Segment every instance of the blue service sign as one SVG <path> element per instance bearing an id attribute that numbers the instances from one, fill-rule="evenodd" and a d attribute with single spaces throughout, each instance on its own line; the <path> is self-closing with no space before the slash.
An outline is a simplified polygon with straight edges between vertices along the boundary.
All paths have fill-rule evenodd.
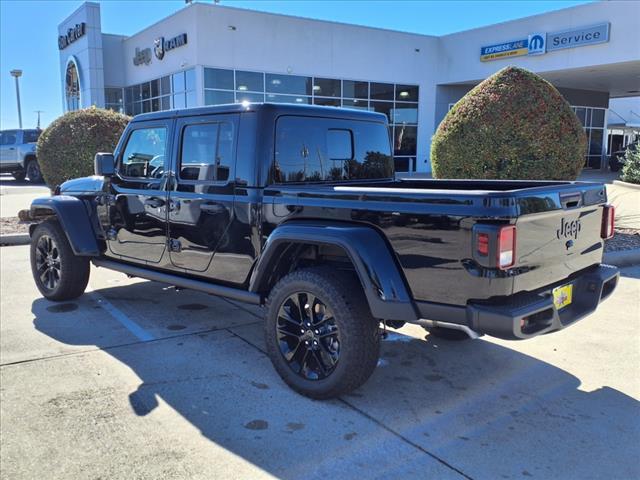
<path id="1" fill-rule="evenodd" d="M 547 43 L 546 50 L 551 51 L 609 42 L 610 23 L 602 23 L 594 26 L 547 34 L 546 43 Z"/>

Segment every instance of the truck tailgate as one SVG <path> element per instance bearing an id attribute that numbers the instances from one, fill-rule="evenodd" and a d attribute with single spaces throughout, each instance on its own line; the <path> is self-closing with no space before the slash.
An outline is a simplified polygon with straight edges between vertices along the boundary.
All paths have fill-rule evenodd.
<path id="1" fill-rule="evenodd" d="M 553 283 L 566 278 L 573 273 L 601 262 L 603 253 L 604 241 L 601 236 L 604 202 L 585 201 L 584 196 L 591 192 L 577 192 L 561 193 L 560 198 L 561 209 L 557 209 L 522 215 L 517 218 L 516 266 L 522 273 L 514 277 L 513 292 L 517 292 Z"/>

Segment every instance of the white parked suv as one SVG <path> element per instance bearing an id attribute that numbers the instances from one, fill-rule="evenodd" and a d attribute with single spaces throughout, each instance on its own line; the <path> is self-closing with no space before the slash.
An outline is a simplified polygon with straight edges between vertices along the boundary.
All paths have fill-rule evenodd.
<path id="1" fill-rule="evenodd" d="M 25 129 L 23 130 L 5 130 L 0 132 L 0 173 L 11 173 L 16 180 L 24 180 L 26 176 L 30 182 L 39 183 L 43 180 L 39 165 L 36 156 L 36 143 L 42 130 L 32 129 Z"/>

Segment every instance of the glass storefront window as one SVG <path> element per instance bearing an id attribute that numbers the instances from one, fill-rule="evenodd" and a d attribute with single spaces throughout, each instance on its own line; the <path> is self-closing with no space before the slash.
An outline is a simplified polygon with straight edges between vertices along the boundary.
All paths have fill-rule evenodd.
<path id="1" fill-rule="evenodd" d="M 180 109 L 185 108 L 185 95 L 184 93 L 180 93 L 178 94 L 174 94 L 173 97 L 173 108 L 176 109 Z"/>
<path id="2" fill-rule="evenodd" d="M 343 99 L 342 101 L 343 107 L 347 108 L 351 108 L 368 110 L 369 108 L 368 104 L 368 100 L 350 99 Z"/>
<path id="3" fill-rule="evenodd" d="M 264 102 L 264 94 L 260 93 L 256 93 L 240 91 L 236 91 L 236 103 L 248 102 L 253 103 L 260 103 Z"/>
<path id="4" fill-rule="evenodd" d="M 264 92 L 264 76 L 262 73 L 243 71 L 236 71 L 235 77 L 235 81 L 236 89 L 240 92 L 252 91 L 255 92 Z"/>
<path id="5" fill-rule="evenodd" d="M 370 98 L 373 100 L 387 100 L 394 101 L 394 85 L 385 83 L 370 83 Z"/>
<path id="6" fill-rule="evenodd" d="M 151 98 L 151 90 L 150 83 L 148 82 L 144 82 L 146 83 L 141 84 L 141 98 L 144 100 Z"/>
<path id="7" fill-rule="evenodd" d="M 271 93 L 276 93 L 298 95 L 311 95 L 312 89 L 312 85 L 311 78 L 302 76 L 288 75 L 266 74 L 266 92 Z"/>
<path id="8" fill-rule="evenodd" d="M 209 68 L 204 68 L 204 77 L 205 88 L 223 89 L 232 90 L 234 89 L 234 81 L 233 70 Z"/>
<path id="9" fill-rule="evenodd" d="M 336 79 L 320 78 L 314 78 L 313 91 L 314 95 L 318 96 L 327 97 L 342 97 L 341 86 L 341 81 Z"/>
<path id="10" fill-rule="evenodd" d="M 395 99 L 398 101 L 405 101 L 418 102 L 418 95 L 419 87 L 414 85 L 395 85 L 396 95 Z"/>
<path id="11" fill-rule="evenodd" d="M 188 91 L 195 91 L 196 89 L 196 85 L 195 70 L 193 69 L 189 69 L 184 72 L 185 76 L 185 90 Z"/>
<path id="12" fill-rule="evenodd" d="M 161 80 L 157 79 L 150 82 L 151 92 L 151 98 L 160 96 L 160 81 Z"/>
<path id="13" fill-rule="evenodd" d="M 313 103 L 316 105 L 341 107 L 341 102 L 339 98 L 332 98 L 314 97 Z"/>
<path id="14" fill-rule="evenodd" d="M 596 108 L 592 110 L 592 119 L 591 126 L 600 128 L 604 127 L 605 110 L 601 108 Z"/>
<path id="15" fill-rule="evenodd" d="M 394 105 L 392 102 L 384 102 L 370 101 L 371 109 L 376 112 L 383 113 L 387 116 L 389 123 L 393 123 L 393 119 L 391 117 L 391 113 L 393 109 Z"/>
<path id="16" fill-rule="evenodd" d="M 230 104 L 234 103 L 234 94 L 233 92 L 213 90 L 205 90 L 205 105 L 213 105 Z"/>
<path id="17" fill-rule="evenodd" d="M 189 108 L 197 106 L 196 96 L 196 92 L 194 91 L 190 91 L 186 93 L 186 107 Z"/>
<path id="18" fill-rule="evenodd" d="M 171 108 L 171 96 L 164 96 L 160 98 L 161 102 L 161 110 L 170 110 Z"/>
<path id="19" fill-rule="evenodd" d="M 345 80 L 343 82 L 343 97 L 347 98 L 364 99 L 369 99 L 369 82 Z"/>
<path id="20" fill-rule="evenodd" d="M 170 76 L 167 76 L 160 78 L 160 91 L 161 95 L 166 95 L 171 93 L 171 80 Z"/>
<path id="21" fill-rule="evenodd" d="M 303 96 L 289 95 L 267 94 L 266 99 L 267 102 L 278 103 L 286 103 L 307 104 L 311 104 L 311 97 Z"/>
<path id="22" fill-rule="evenodd" d="M 185 89 L 185 87 L 184 72 L 178 72 L 180 73 L 173 74 L 172 77 L 173 91 L 174 93 L 179 92 L 183 92 Z"/>
<path id="23" fill-rule="evenodd" d="M 402 126 L 394 126 L 394 155 L 398 156 L 409 155 L 416 155 L 417 151 L 417 127 L 413 126 Z"/>
<path id="24" fill-rule="evenodd" d="M 392 117 L 395 124 L 418 124 L 418 104 L 396 102 Z"/>

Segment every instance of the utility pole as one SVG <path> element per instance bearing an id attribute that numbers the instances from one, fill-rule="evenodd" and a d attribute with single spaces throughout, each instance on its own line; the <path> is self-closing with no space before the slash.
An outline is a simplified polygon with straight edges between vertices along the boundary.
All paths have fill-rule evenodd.
<path id="1" fill-rule="evenodd" d="M 18 114 L 19 124 L 19 128 L 22 129 L 21 105 L 20 101 L 19 78 L 22 74 L 22 70 L 17 69 L 13 69 L 10 73 L 15 79 L 16 90 L 17 102 Z"/>
<path id="2" fill-rule="evenodd" d="M 33 112 L 37 113 L 37 128 L 39 131 L 40 127 L 40 114 L 43 113 L 44 113 L 44 111 L 38 110 L 37 110 Z"/>

